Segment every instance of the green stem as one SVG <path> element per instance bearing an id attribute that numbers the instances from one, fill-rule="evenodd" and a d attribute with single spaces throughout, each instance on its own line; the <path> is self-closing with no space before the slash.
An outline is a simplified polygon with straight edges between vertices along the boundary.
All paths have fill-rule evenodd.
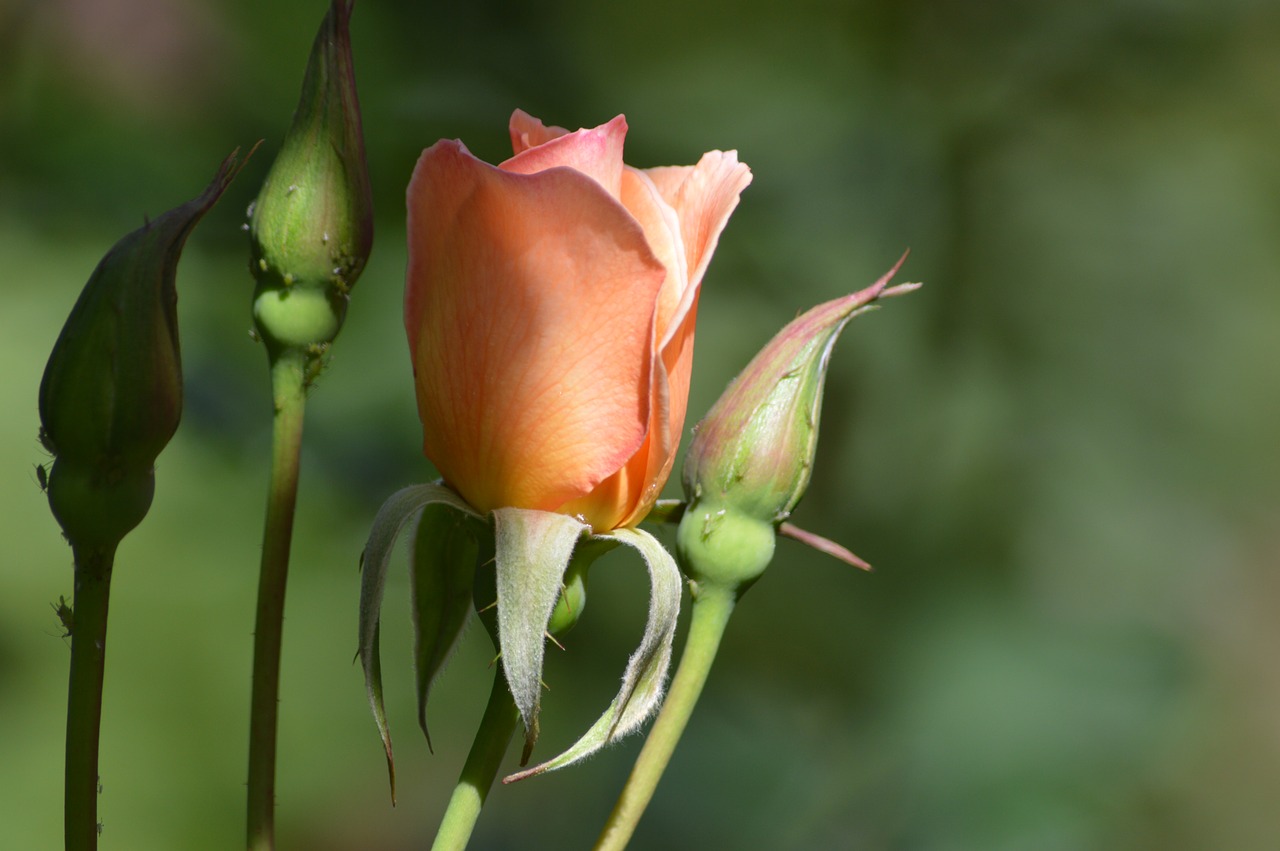
<path id="1" fill-rule="evenodd" d="M 500 667 L 495 673 L 494 682 L 485 712 L 468 757 L 451 798 L 432 847 L 433 851 L 460 851 L 465 848 L 470 838 L 482 807 L 505 754 L 520 715 L 510 695 Z"/>
<path id="2" fill-rule="evenodd" d="M 306 354 L 292 349 L 272 353 L 271 379 L 274 408 L 271 472 L 260 571 L 253 660 L 247 807 L 247 847 L 253 851 L 267 851 L 274 848 L 274 798 L 280 661 L 286 584 L 297 489 L 299 461 L 305 409 Z"/>
<path id="3" fill-rule="evenodd" d="M 115 550 L 114 545 L 104 548 L 85 550 L 73 546 L 75 567 L 71 659 L 69 683 L 65 762 L 65 807 L 64 816 L 65 846 L 68 851 L 91 851 L 97 847 L 98 761 L 109 593 Z"/>
<path id="4" fill-rule="evenodd" d="M 667 696 L 639 757 L 595 847 L 596 851 L 613 851 L 625 848 L 646 808 L 686 726 L 704 686 L 738 596 L 737 589 L 704 585 L 696 590 L 693 598 L 690 628 L 679 664 Z"/>

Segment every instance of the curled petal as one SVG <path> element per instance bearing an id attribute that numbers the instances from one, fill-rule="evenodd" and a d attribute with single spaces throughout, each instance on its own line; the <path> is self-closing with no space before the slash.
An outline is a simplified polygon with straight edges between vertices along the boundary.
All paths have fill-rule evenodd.
<path id="1" fill-rule="evenodd" d="M 689 286 L 689 272 L 680 219 L 675 209 L 669 205 L 645 171 L 627 167 L 622 176 L 622 202 L 643 228 L 648 242 L 656 257 L 667 270 L 667 276 L 659 293 L 656 315 L 659 340 L 663 337 L 674 322 L 683 295 Z"/>
<path id="2" fill-rule="evenodd" d="M 698 288 L 717 244 L 719 236 L 738 203 L 741 192 L 750 184 L 752 176 L 748 167 L 738 161 L 736 152 L 713 151 L 704 155 L 696 166 L 688 167 L 665 167 L 648 169 L 647 173 L 665 200 L 676 212 L 680 222 L 689 276 L 689 287 L 683 295 L 681 307 L 662 341 L 663 348 L 680 330 L 680 326 L 694 315 Z"/>
<path id="3" fill-rule="evenodd" d="M 514 154 L 519 154 L 529 148 L 544 144 L 548 141 L 570 133 L 566 128 L 544 125 L 539 119 L 517 108 L 509 120 L 509 130 Z"/>
<path id="4" fill-rule="evenodd" d="M 625 118 L 620 115 L 601 127 L 580 130 L 553 138 L 543 144 L 525 149 L 501 164 L 500 169 L 513 173 L 532 174 L 558 167 L 568 167 L 593 178 L 615 198 L 620 196 L 623 167 L 623 148 L 627 127 Z"/>

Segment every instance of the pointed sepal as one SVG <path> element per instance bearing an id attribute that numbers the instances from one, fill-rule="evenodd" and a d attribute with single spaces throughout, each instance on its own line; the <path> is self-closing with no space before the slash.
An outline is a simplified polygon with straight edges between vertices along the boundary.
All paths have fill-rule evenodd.
<path id="1" fill-rule="evenodd" d="M 681 576 L 673 558 L 652 535 L 642 530 L 622 528 L 596 538 L 617 541 L 635 549 L 642 555 L 649 573 L 651 585 L 650 607 L 642 642 L 628 662 L 619 692 L 603 715 L 579 740 L 563 753 L 530 769 L 505 777 L 503 783 L 509 783 L 568 766 L 585 758 L 638 728 L 660 704 L 664 693 L 681 596 Z"/>
<path id="2" fill-rule="evenodd" d="M 474 527 L 477 521 L 447 504 L 436 502 L 423 506 L 414 538 L 410 577 L 419 723 L 427 739 L 428 747 L 433 750 L 426 719 L 426 709 L 429 689 L 456 647 L 472 610 L 472 594 L 478 549 Z"/>
<path id="3" fill-rule="evenodd" d="M 494 511 L 497 609 L 500 654 L 507 683 L 526 730 L 526 755 L 538 737 L 538 719 L 547 627 L 563 588 L 565 574 L 578 541 L 590 528 L 570 515 L 519 508 L 501 508 Z"/>
<path id="4" fill-rule="evenodd" d="M 378 638 L 380 613 L 390 559 L 396 542 L 405 525 L 417 516 L 424 507 L 430 504 L 444 505 L 461 514 L 479 518 L 468 504 L 452 490 L 441 484 L 423 484 L 407 487 L 393 494 L 382 506 L 376 516 L 361 558 L 361 585 L 358 630 L 358 655 L 363 669 L 370 706 L 386 753 L 393 803 L 395 796 L 395 779 L 392 746 L 383 699 Z"/>

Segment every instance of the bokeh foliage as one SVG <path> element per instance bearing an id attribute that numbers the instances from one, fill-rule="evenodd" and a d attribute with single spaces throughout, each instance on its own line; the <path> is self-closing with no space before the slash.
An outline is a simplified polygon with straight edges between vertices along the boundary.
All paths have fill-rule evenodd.
<path id="1" fill-rule="evenodd" d="M 378 502 L 397 486 L 427 479 L 399 316 L 403 268 L 403 188 L 418 152 L 440 137 L 460 137 L 483 158 L 506 156 L 505 120 L 515 106 L 572 128 L 627 113 L 632 164 L 692 163 L 705 149 L 735 147 L 756 174 L 713 262 L 702 301 L 691 415 L 705 411 L 734 372 L 797 310 L 872 282 L 910 245 L 904 278 L 927 288 L 853 324 L 833 357 L 817 474 L 795 520 L 850 546 L 878 567 L 867 577 L 789 544 L 740 608 L 703 701 L 634 848 L 1270 849 L 1280 831 L 1280 676 L 1277 672 L 1280 365 L 1280 12 L 1254 0 L 1091 0 L 1073 3 L 867 1 L 359 4 L 352 26 L 378 220 L 377 244 L 328 372 L 311 398 L 284 656 L 279 821 L 283 848 L 420 848 L 434 830 L 486 697 L 490 648 L 473 629 L 433 698 L 434 758 L 415 734 L 404 572 L 395 572 L 383 635 L 388 701 L 399 754 L 401 807 L 389 809 L 381 753 L 354 665 L 358 550 Z M 195 193 L 223 155 L 265 137 L 264 147 L 190 241 L 178 276 L 187 397 L 183 425 L 158 466 L 156 506 L 120 549 L 113 601 L 102 752 L 104 848 L 233 848 L 241 836 L 252 609 L 269 436 L 265 357 L 248 339 L 250 282 L 242 220 L 290 116 L 322 2 L 229 0 L 8 0 L 0 5 L 0 353 L 0 537 L 0 845 L 53 848 L 59 831 L 62 716 L 68 653 L 49 603 L 71 590 L 70 556 L 36 486 L 36 386 L 53 339 L 95 261 L 122 233 Z M 641 567 L 614 553 L 596 567 L 588 612 L 548 669 L 543 744 L 564 745 L 601 710 L 643 622 Z M 494 792 L 474 847 L 586 847 L 626 776 L 638 740 L 571 770 Z"/>

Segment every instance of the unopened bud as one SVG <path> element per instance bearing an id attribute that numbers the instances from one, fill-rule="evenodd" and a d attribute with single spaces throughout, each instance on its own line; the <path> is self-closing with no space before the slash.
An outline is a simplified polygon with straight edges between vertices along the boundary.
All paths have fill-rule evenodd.
<path id="1" fill-rule="evenodd" d="M 86 545 L 117 542 L 143 518 L 151 502 L 153 462 L 177 429 L 182 407 L 182 379 L 176 309 L 176 269 L 186 238 L 239 171 L 234 154 L 226 160 L 203 193 L 124 237 L 106 254 L 93 273 L 67 319 L 46 366 L 39 392 L 41 439 L 56 458 L 47 484 L 51 508 L 70 539 Z"/>
<path id="2" fill-rule="evenodd" d="M 253 313 L 260 332 L 270 346 L 302 348 L 329 343 L 338 334 L 345 316 L 349 292 L 364 269 L 371 250 L 373 235 L 372 202 L 351 53 L 349 22 L 353 0 L 334 0 L 316 36 L 293 121 L 251 212 L 251 271 L 257 281 Z"/>
<path id="3" fill-rule="evenodd" d="M 683 484 L 688 503 L 677 538 L 685 566 L 705 578 L 743 582 L 755 580 L 772 558 L 775 529 L 787 519 L 808 487 L 817 446 L 819 418 L 828 363 L 837 338 L 847 322 L 880 297 L 914 289 L 915 284 L 885 289 L 901 262 L 875 284 L 859 292 L 817 306 L 791 322 L 769 342 L 731 384 L 697 428 L 683 467 Z"/>

